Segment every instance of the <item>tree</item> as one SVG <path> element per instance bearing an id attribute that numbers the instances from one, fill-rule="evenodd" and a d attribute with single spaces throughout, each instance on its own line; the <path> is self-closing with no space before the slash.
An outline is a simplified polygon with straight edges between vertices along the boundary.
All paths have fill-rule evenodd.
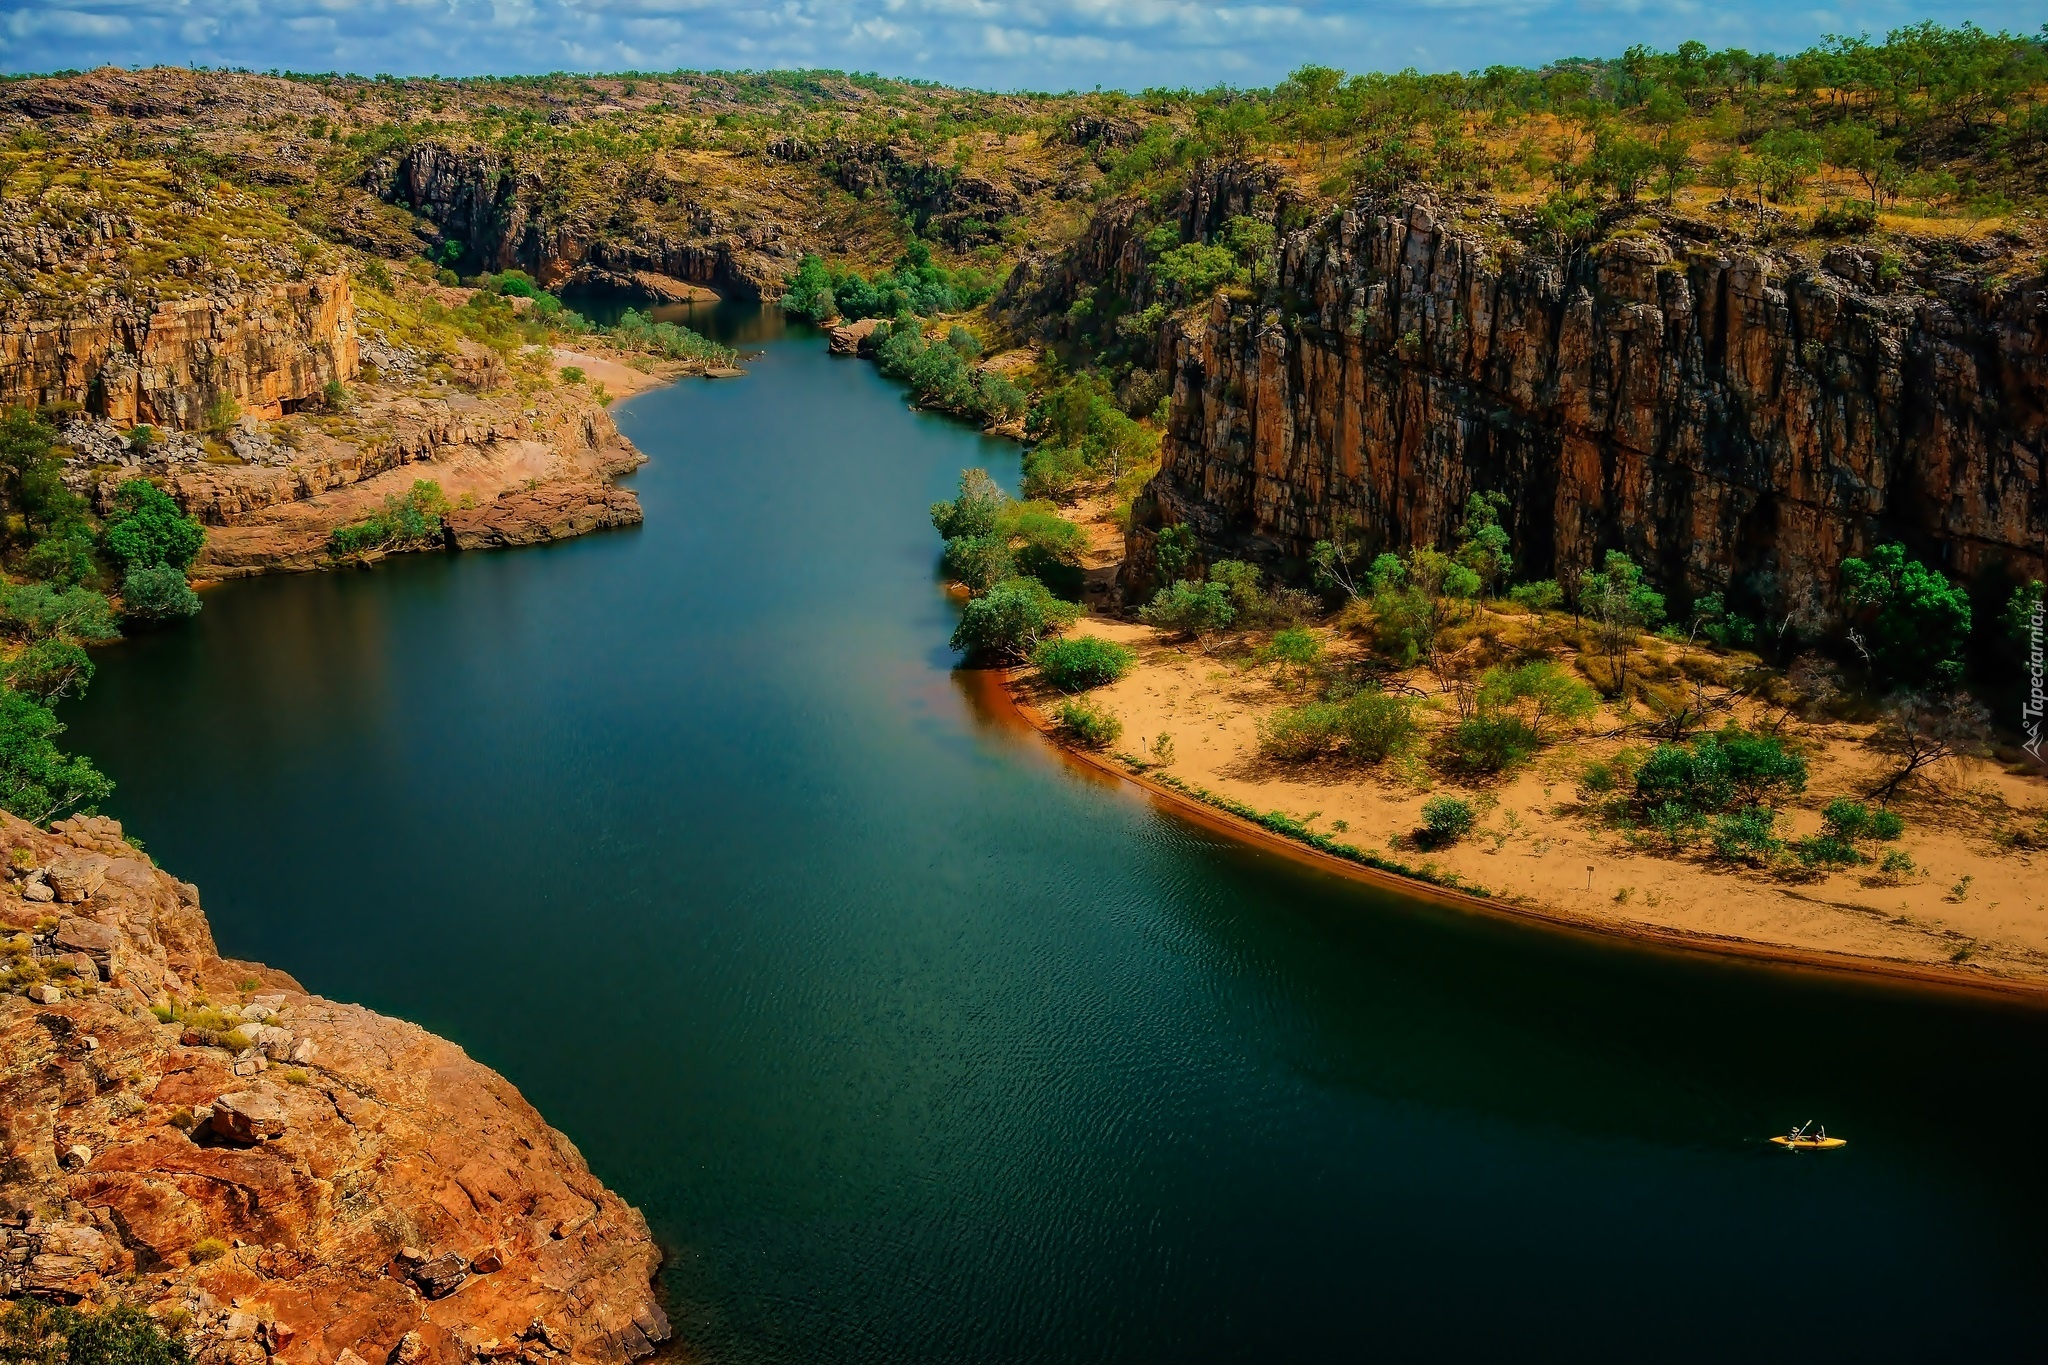
<path id="1" fill-rule="evenodd" d="M 188 567 L 205 541 L 204 527 L 184 514 L 167 494 L 146 480 L 134 479 L 124 482 L 116 492 L 113 511 L 108 520 L 103 539 L 108 552 L 124 569 L 153 568 L 167 565 L 179 570 Z"/>
<path id="2" fill-rule="evenodd" d="M 1481 710 L 1513 710 L 1522 716 L 1538 743 L 1546 741 L 1551 725 L 1575 725 L 1593 715 L 1599 704 L 1593 691 L 1552 660 L 1536 660 L 1513 667 L 1489 669 L 1482 677 L 1476 695 Z"/>
<path id="3" fill-rule="evenodd" d="M 1963 677 L 1962 652 L 1972 626 L 1972 608 L 1961 586 L 1950 583 L 1942 573 L 1908 557 L 1903 546 L 1896 543 L 1878 546 L 1868 558 L 1845 558 L 1841 567 L 1844 600 L 1854 617 L 1847 636 L 1880 681 L 1911 687 L 1954 687 Z"/>
<path id="4" fill-rule="evenodd" d="M 1079 607 L 1060 601 L 1037 579 L 1019 577 L 997 583 L 985 593 L 967 602 L 951 639 L 951 646 L 974 660 L 1012 660 L 1026 658 L 1042 640 L 1071 624 L 1079 615 Z"/>
<path id="5" fill-rule="evenodd" d="M 1191 637 L 1200 637 L 1228 628 L 1236 619 L 1236 609 L 1231 600 L 1229 589 L 1224 583 L 1180 580 L 1163 589 L 1139 615 L 1146 623 L 1170 632 Z"/>
<path id="6" fill-rule="evenodd" d="M 931 520 L 942 537 L 949 540 L 965 536 L 986 536 L 995 531 L 999 515 L 1009 500 L 984 469 L 974 468 L 961 471 L 959 478 L 959 494 L 953 501 L 933 503 L 930 509 Z"/>
<path id="7" fill-rule="evenodd" d="M 1505 493 L 1494 491 L 1469 495 L 1454 557 L 1458 563 L 1471 570 L 1479 579 L 1479 595 L 1483 598 L 1491 596 L 1496 585 L 1505 580 L 1512 567 L 1512 554 L 1509 535 L 1500 522 L 1500 512 L 1508 505 Z"/>
<path id="8" fill-rule="evenodd" d="M 1915 775 L 1948 758 L 1978 752 L 1988 734 L 1989 713 L 1965 692 L 1940 697 L 1906 690 L 1887 699 L 1880 724 L 1871 736 L 1871 743 L 1892 760 L 1894 768 L 1871 786 L 1870 793 L 1886 805 L 1901 786 Z"/>
<path id="9" fill-rule="evenodd" d="M 1641 569 L 1624 553 L 1610 550 L 1605 557 L 1603 570 L 1582 575 L 1578 596 L 1579 608 L 1595 622 L 1601 647 L 1611 665 L 1615 695 L 1625 695 L 1627 655 L 1642 632 L 1655 627 L 1665 616 L 1665 598 L 1648 586 Z"/>
<path id="10" fill-rule="evenodd" d="M 1442 687 L 1448 683 L 1443 650 L 1449 628 L 1464 619 L 1481 588 L 1477 573 L 1434 548 L 1423 545 L 1403 557 L 1388 552 L 1377 557 L 1368 575 L 1381 645 L 1392 649 L 1404 662 L 1425 659 Z"/>
<path id="11" fill-rule="evenodd" d="M 114 785 L 85 758 L 63 754 L 54 741 L 65 729 L 46 705 L 8 686 L 0 689 L 0 808 L 38 826 L 71 809 L 96 803 L 111 793 Z"/>
<path id="12" fill-rule="evenodd" d="M 83 501 L 62 482 L 62 463 L 55 453 L 57 431 L 35 411 L 24 408 L 10 408 L 0 413 L 0 516 L 18 513 L 30 541 L 83 519 Z"/>
<path id="13" fill-rule="evenodd" d="M 94 665 L 84 649 L 74 641 L 52 636 L 34 641 L 20 651 L 5 667 L 6 684 L 46 704 L 52 703 L 67 695 L 82 695 L 94 672 Z"/>
<path id="14" fill-rule="evenodd" d="M 130 569 L 124 580 L 122 596 L 123 615 L 130 618 L 147 621 L 162 621 L 195 615 L 201 608 L 200 599 L 187 582 L 182 571 L 168 564 Z"/>
<path id="15" fill-rule="evenodd" d="M 1880 197 L 1895 194 L 1901 171 L 1896 159 L 1897 143 L 1881 137 L 1874 127 L 1851 119 L 1830 128 L 1823 138 L 1823 156 L 1826 163 L 1838 169 L 1853 172 L 1865 186 L 1873 209 L 1880 207 Z"/>

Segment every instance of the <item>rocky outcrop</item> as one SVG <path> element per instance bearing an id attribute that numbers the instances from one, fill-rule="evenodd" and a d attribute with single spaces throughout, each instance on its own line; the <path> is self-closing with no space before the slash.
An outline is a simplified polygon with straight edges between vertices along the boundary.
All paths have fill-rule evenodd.
<path id="1" fill-rule="evenodd" d="M 1161 470 L 1135 509 L 1128 572 L 1143 578 L 1161 524 L 1191 524 L 1209 550 L 1299 567 L 1315 540 L 1355 527 L 1367 549 L 1449 542 L 1470 491 L 1505 491 L 1520 573 L 1543 575 L 1625 548 L 1682 591 L 1730 588 L 1759 608 L 1817 621 L 1833 608 L 1839 560 L 1894 537 L 1958 577 L 2042 575 L 2048 567 L 2048 280 L 2001 288 L 1931 264 L 1905 280 L 1871 248 L 1773 252 L 1701 242 L 1676 222 L 1636 228 L 1558 260 L 1425 200 L 1367 201 L 1282 236 L 1275 276 L 1259 298 L 1219 297 L 1162 330 L 1158 355 L 1175 395 Z M 1111 205 L 1074 256 L 1010 291 L 1012 302 L 1073 288 L 1061 274 L 1131 281 L 1139 265 L 1128 205 Z"/>
<path id="2" fill-rule="evenodd" d="M 122 298 L 84 312 L 48 314 L 24 305 L 0 320 L 0 405 L 78 405 L 124 426 L 140 423 L 177 428 L 199 425 L 223 397 L 249 416 L 274 419 L 319 396 L 329 382 L 351 380 L 359 370 L 354 310 L 348 275 L 339 272 L 306 281 L 264 285 L 161 301 Z"/>
<path id="3" fill-rule="evenodd" d="M 585 169 L 604 183 L 604 217 L 543 208 L 549 198 L 539 172 L 478 147 L 458 148 L 427 140 L 372 165 L 363 185 L 380 198 L 406 206 L 429 221 L 484 269 L 523 269 L 550 288 L 581 282 L 615 285 L 645 273 L 752 300 L 776 296 L 799 254 L 785 225 L 767 216 L 741 223 L 691 201 L 685 189 L 655 168 L 607 164 Z"/>
<path id="4" fill-rule="evenodd" d="M 450 545 L 466 550 L 520 546 L 567 538 L 595 531 L 640 524 L 643 518 L 638 498 L 631 490 L 595 480 L 577 483 L 567 482 L 508 492 L 481 506 L 451 511 L 443 521 Z"/>
<path id="5" fill-rule="evenodd" d="M 308 994 L 282 972 L 219 958 L 195 890 L 153 867 L 110 820 L 76 817 L 48 832 L 0 815 L 7 874 L 0 884 L 0 934 L 15 927 L 0 1018 L 0 1289 L 67 1302 L 119 1294 L 185 1316 L 200 1365 L 326 1365 L 341 1360 L 465 1363 L 474 1360 L 623 1362 L 648 1355 L 670 1332 L 651 1282 L 660 1257 L 643 1218 L 594 1177 L 568 1139 L 548 1126 L 508 1082 L 449 1043 L 407 1023 Z M 32 872 L 95 858 L 105 874 L 73 916 L 111 949 L 108 963 L 76 964 L 22 892 Z"/>

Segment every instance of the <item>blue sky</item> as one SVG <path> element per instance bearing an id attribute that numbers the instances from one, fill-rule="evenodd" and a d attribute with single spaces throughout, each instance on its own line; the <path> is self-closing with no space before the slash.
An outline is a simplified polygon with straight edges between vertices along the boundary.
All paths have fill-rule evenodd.
<path id="1" fill-rule="evenodd" d="M 1231 0 L 561 0 L 0 0 L 0 70 L 13 72 L 165 62 L 407 74 L 460 74 L 587 70 L 825 66 L 1002 89 L 1140 88 L 1149 85 L 1265 84 L 1308 61 L 1349 69 L 1468 69 L 1498 62 L 1537 64 L 1562 55 L 1613 55 L 1635 41 L 1668 48 L 1691 36 L 1715 45 L 1793 51 L 1830 32 L 1873 33 L 1923 18 L 2032 31 L 2043 22 L 2039 4 L 1919 4 L 1858 0 L 1808 6 L 1776 0 Z"/>

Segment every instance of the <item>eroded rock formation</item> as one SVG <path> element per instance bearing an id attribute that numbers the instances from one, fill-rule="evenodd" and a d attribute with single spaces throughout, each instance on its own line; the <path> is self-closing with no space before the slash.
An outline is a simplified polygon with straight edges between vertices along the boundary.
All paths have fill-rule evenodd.
<path id="1" fill-rule="evenodd" d="M 1874 248 L 1840 246 L 1812 257 L 1692 241 L 1676 220 L 1622 232 L 1588 252 L 1551 257 L 1426 199 L 1360 203 L 1320 223 L 1281 234 L 1274 278 L 1257 299 L 1222 296 L 1161 332 L 1158 358 L 1175 395 L 1161 471 L 1140 501 L 1129 542 L 1131 574 L 1145 575 L 1159 526 L 1187 522 L 1211 550 L 1299 566 L 1315 541 L 1355 527 L 1368 549 L 1450 542 L 1470 491 L 1505 491 L 1520 572 L 1542 576 L 1621 547 L 1653 566 L 1665 582 L 1694 592 L 1731 587 L 1775 611 L 1820 616 L 1833 606 L 1839 560 L 1894 537 L 1960 578 L 2040 576 L 2048 569 L 2048 280 L 1996 287 L 1983 274 L 1921 262 L 1906 278 Z M 1111 205 L 1072 254 L 1009 291 L 1065 298 L 1090 279 L 1143 302 L 1145 285 L 1130 205 Z M 1242 169 L 1198 179 L 1180 205 L 1186 232 L 1199 236 L 1232 211 L 1285 218 L 1268 185 Z"/>
<path id="2" fill-rule="evenodd" d="M 306 281 L 258 285 L 167 300 L 127 299 L 69 312 L 17 309 L 0 328 L 0 405 L 78 405 L 126 426 L 138 423 L 182 428 L 200 424 L 214 402 L 225 397 L 246 415 L 272 420 L 319 396 L 329 382 L 353 380 L 359 370 L 354 305 L 347 273 L 337 272 Z"/>
<path id="3" fill-rule="evenodd" d="M 651 1282 L 660 1258 L 643 1218 L 592 1175 L 571 1141 L 548 1125 L 504 1078 L 417 1026 L 308 994 L 283 972 L 219 958 L 194 888 L 156 869 L 108 819 L 71 818 L 50 833 L 0 814 L 7 872 L 0 884 L 0 926 L 20 930 L 8 943 L 13 978 L 40 978 L 0 999 L 0 1273 L 6 1291 L 66 1301 L 119 1294 L 186 1315 L 202 1365 L 332 1365 L 336 1360 L 446 1362 L 497 1359 L 621 1362 L 649 1355 L 670 1329 Z M 30 886 L 56 886 L 55 904 L 25 898 Z M 186 1018 L 162 1023 L 150 1008 L 175 1004 Z M 201 998 L 217 1011 L 199 1026 Z"/>

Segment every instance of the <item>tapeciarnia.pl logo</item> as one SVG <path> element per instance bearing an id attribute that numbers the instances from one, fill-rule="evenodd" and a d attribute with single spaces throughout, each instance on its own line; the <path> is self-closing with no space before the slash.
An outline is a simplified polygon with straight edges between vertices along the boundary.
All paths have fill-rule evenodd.
<path id="1" fill-rule="evenodd" d="M 2022 727 L 2028 737 L 2023 748 L 2037 763 L 2046 761 L 2043 754 L 2043 728 L 2044 708 L 2048 708 L 2048 691 L 2044 691 L 2044 661 L 2044 621 L 2048 621 L 2048 597 L 2036 597 L 2029 623 L 2029 652 L 2027 664 L 2030 682 L 2028 695 L 2022 709 Z"/>

